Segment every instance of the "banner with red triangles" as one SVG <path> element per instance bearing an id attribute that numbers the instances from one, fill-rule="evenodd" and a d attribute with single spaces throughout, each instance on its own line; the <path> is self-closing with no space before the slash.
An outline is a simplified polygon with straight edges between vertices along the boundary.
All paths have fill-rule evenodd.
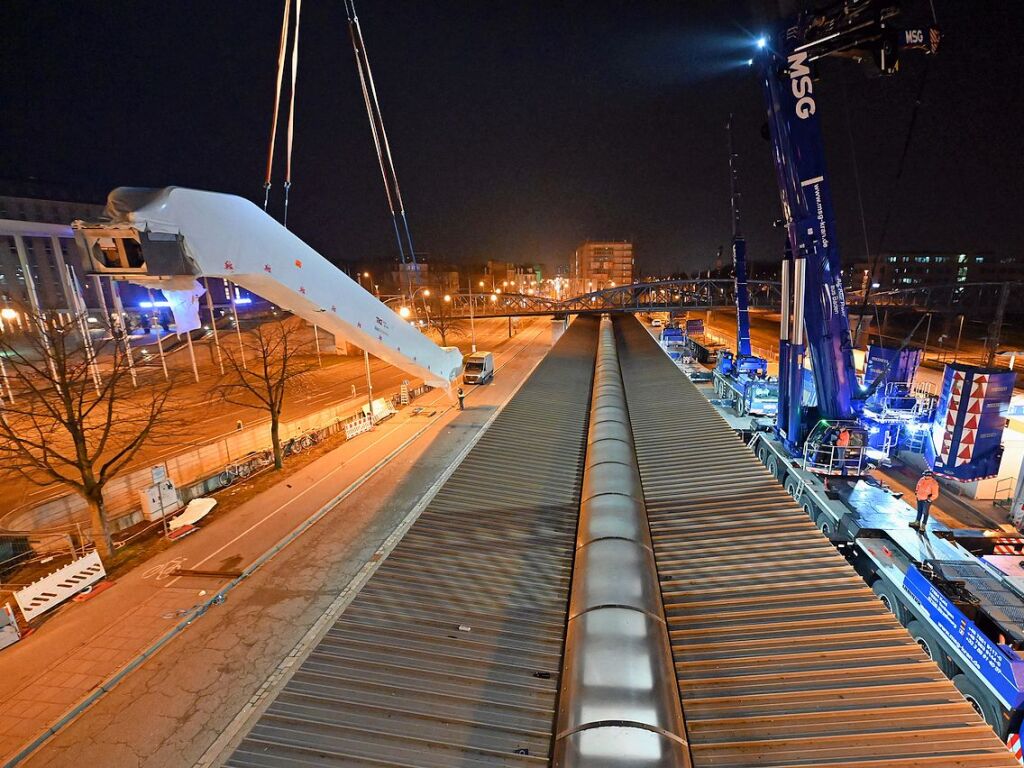
<path id="1" fill-rule="evenodd" d="M 961 371 L 954 371 L 953 379 L 951 387 L 951 394 L 948 405 L 941 442 L 940 459 L 944 465 L 948 465 L 950 461 L 950 456 L 953 450 L 953 437 L 963 401 L 963 393 L 965 381 L 965 374 Z M 959 463 L 959 454 L 955 459 Z"/>
<path id="2" fill-rule="evenodd" d="M 1013 393 L 1015 374 L 1011 372 L 1000 372 L 963 365 L 948 365 L 945 371 L 939 409 L 933 421 L 928 461 L 938 474 L 964 482 L 979 480 L 996 475 L 999 470 L 1002 453 L 1000 443 L 1010 399 Z"/>
<path id="3" fill-rule="evenodd" d="M 973 456 L 976 443 L 980 419 L 984 404 L 988 381 L 987 375 L 979 374 L 973 376 L 969 382 L 970 394 L 965 403 L 966 418 L 960 438 L 956 462 L 956 467 L 970 462 Z"/>

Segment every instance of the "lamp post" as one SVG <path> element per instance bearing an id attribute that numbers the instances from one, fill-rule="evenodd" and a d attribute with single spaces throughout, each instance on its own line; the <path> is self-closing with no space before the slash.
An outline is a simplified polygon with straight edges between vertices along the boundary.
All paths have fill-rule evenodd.
<path id="1" fill-rule="evenodd" d="M 378 286 L 373 282 L 371 273 L 365 271 L 356 274 L 359 285 L 379 298 Z M 364 279 L 366 280 L 366 285 L 362 284 Z"/>
<path id="2" fill-rule="evenodd" d="M 964 322 L 965 315 L 961 314 L 957 339 L 953 362 L 956 363 L 958 359 Z"/>
<path id="3" fill-rule="evenodd" d="M 7 391 L 7 398 L 12 405 L 15 401 L 2 355 L 0 355 L 0 403 L 4 401 L 3 388 L 6 387 Z M 5 307 L 0 312 L 0 318 L 13 326 L 13 321 L 18 318 L 18 313 L 13 308 Z M 0 333 L 6 330 L 3 323 L 0 323 Z"/>
<path id="4" fill-rule="evenodd" d="M 416 294 L 422 292 L 422 298 L 428 328 L 430 324 L 430 320 L 429 307 L 426 300 L 430 295 L 430 289 L 425 287 L 421 287 L 414 290 L 410 298 L 410 302 L 415 310 L 415 298 Z"/>
<path id="5" fill-rule="evenodd" d="M 469 293 L 469 306 L 471 329 L 471 349 L 472 353 L 476 353 L 475 331 L 474 314 L 473 282 L 471 275 L 468 281 Z M 483 287 L 483 281 L 480 281 L 480 286 Z"/>

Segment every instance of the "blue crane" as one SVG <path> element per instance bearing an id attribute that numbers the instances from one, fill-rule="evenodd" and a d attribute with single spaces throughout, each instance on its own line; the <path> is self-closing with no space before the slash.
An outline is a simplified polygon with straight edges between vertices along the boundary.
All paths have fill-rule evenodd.
<path id="1" fill-rule="evenodd" d="M 876 0 L 845 0 L 822 11 L 800 13 L 785 20 L 759 42 L 756 60 L 766 99 L 770 139 L 788 237 L 783 272 L 783 307 L 780 334 L 780 403 L 775 432 L 756 431 L 749 444 L 756 456 L 801 506 L 815 526 L 841 548 L 877 596 L 986 722 L 1016 751 L 1024 734 L 1024 603 L 1019 586 L 1024 537 L 1001 537 L 1002 532 L 952 530 L 934 519 L 924 527 L 910 526 L 916 512 L 895 492 L 865 470 L 863 459 L 873 434 L 887 427 L 885 408 L 893 406 L 892 388 L 879 399 L 879 386 L 911 378 L 918 359 L 907 347 L 878 354 L 863 385 L 856 377 L 841 269 L 812 68 L 821 57 L 845 56 L 887 74 L 897 71 L 900 52 L 909 48 L 934 52 L 939 40 L 937 29 L 897 29 L 898 4 Z M 999 441 L 1013 384 L 1013 372 L 947 364 L 935 415 L 922 429 L 930 438 L 923 454 L 936 473 L 960 481 L 992 476 L 1000 458 Z M 803 405 L 804 357 L 810 355 L 817 406 Z M 846 428 L 842 443 L 825 438 Z"/>
<path id="2" fill-rule="evenodd" d="M 910 48 L 933 52 L 939 39 L 936 30 L 896 30 L 891 24 L 901 11 L 897 4 L 852 0 L 821 11 L 804 11 L 783 21 L 769 35 L 756 41 L 759 51 L 755 59 L 766 100 L 769 134 L 788 239 L 782 274 L 783 311 L 780 332 L 779 410 L 775 434 L 795 456 L 804 452 L 806 442 L 819 442 L 838 429 L 846 428 L 854 437 L 854 445 L 867 446 L 871 426 L 864 423 L 864 404 L 874 388 L 861 386 L 856 374 L 833 207 L 812 68 L 820 58 L 840 56 L 854 59 L 889 75 L 897 70 L 900 51 Z M 817 399 L 816 413 L 802 406 L 804 360 L 809 353 Z"/>
<path id="3" fill-rule="evenodd" d="M 717 393 L 735 403 L 735 409 L 741 415 L 774 416 L 778 406 L 778 382 L 768 379 L 768 361 L 752 353 L 749 313 L 749 297 L 747 280 L 746 243 L 740 224 L 740 197 L 737 156 L 732 141 L 732 115 L 727 124 L 730 178 L 730 194 L 732 221 L 732 242 L 737 330 L 735 351 L 723 351 L 718 357 L 714 374 L 715 389 Z"/>

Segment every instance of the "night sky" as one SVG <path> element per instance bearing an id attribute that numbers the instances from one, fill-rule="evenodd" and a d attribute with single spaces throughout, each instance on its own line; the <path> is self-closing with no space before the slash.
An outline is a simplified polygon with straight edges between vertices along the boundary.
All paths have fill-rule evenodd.
<path id="1" fill-rule="evenodd" d="M 782 239 L 770 223 L 780 215 L 767 144 L 761 137 L 762 99 L 752 72 L 741 64 L 760 26 L 752 0 L 663 2 L 435 0 L 360 3 L 358 7 L 417 249 L 443 259 L 561 262 L 583 238 L 633 239 L 643 272 L 707 269 L 730 236 L 725 121 L 734 112 L 744 194 L 743 218 L 753 260 L 776 260 Z M 282 3 L 263 0 L 91 2 L 6 1 L 0 5 L 0 178 L 32 178 L 101 191 L 120 185 L 179 185 L 234 193 L 261 200 Z M 988 251 L 1018 256 L 1024 194 L 1024 112 L 1023 15 L 1018 2 L 934 0 L 945 38 L 940 57 L 907 61 L 898 78 L 868 79 L 854 66 L 828 62 L 817 85 L 844 255 L 851 262 L 865 252 L 852 159 L 856 151 L 870 248 Z M 341 1 L 305 0 L 303 14 L 290 223 L 301 237 L 333 260 L 389 257 L 396 253 Z M 902 179 L 894 184 L 917 92 L 923 96 Z M 273 193 L 280 208 L 283 152 Z"/>

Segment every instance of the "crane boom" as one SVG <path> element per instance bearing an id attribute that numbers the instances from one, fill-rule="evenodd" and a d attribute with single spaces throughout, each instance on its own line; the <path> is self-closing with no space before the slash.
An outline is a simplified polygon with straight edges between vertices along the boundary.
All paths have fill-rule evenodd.
<path id="1" fill-rule="evenodd" d="M 737 362 L 752 356 L 750 329 L 746 258 L 746 242 L 741 232 L 740 221 L 740 201 L 741 195 L 738 182 L 737 156 L 733 145 L 732 130 L 732 115 L 727 125 L 729 152 L 730 180 L 730 193 L 732 212 L 732 244 L 734 267 L 734 275 L 737 311 Z"/>
<path id="2" fill-rule="evenodd" d="M 147 189 L 121 187 L 110 193 L 104 222 L 74 222 L 87 254 L 86 272 L 104 274 L 155 288 L 190 289 L 198 276 L 227 279 L 331 333 L 337 334 L 377 357 L 435 386 L 449 386 L 462 370 L 462 358 L 459 350 L 439 347 L 313 249 L 251 202 L 236 196 L 181 188 Z"/>
<path id="3" fill-rule="evenodd" d="M 899 50 L 912 48 L 934 51 L 939 39 L 936 30 L 897 30 L 889 25 L 901 12 L 898 4 L 873 0 L 848 0 L 821 11 L 801 12 L 781 22 L 770 35 L 758 42 L 761 52 L 757 60 L 766 103 L 770 140 L 788 239 L 787 257 L 783 265 L 783 294 L 792 297 L 792 307 L 783 307 L 783 326 L 780 335 L 780 408 L 777 431 L 791 450 L 800 450 L 806 430 L 799 400 L 805 352 L 810 352 L 820 417 L 835 422 L 854 420 L 860 412 L 865 393 L 857 381 L 831 194 L 812 70 L 813 62 L 832 55 L 869 63 L 883 73 L 891 73 L 897 70 Z"/>

